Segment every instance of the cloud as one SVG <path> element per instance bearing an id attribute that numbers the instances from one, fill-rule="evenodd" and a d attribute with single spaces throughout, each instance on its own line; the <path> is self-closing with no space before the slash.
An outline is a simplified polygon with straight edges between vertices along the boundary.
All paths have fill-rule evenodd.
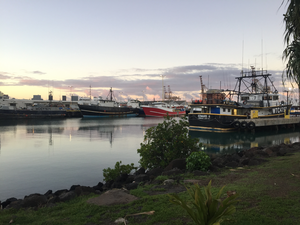
<path id="1" fill-rule="evenodd" d="M 225 64 L 209 63 L 211 64 L 178 66 L 177 67 L 153 69 L 151 71 L 147 69 L 130 69 L 123 73 L 117 72 L 112 76 L 86 76 L 76 79 L 55 80 L 51 81 L 44 79 L 37 79 L 28 77 L 14 76 L 15 77 L 7 76 L 5 72 L 0 73 L 0 78 L 5 79 L 13 79 L 13 84 L 6 84 L 6 86 L 38 86 L 50 88 L 51 90 L 58 89 L 66 93 L 72 93 L 81 96 L 95 96 L 101 96 L 105 99 L 108 94 L 111 87 L 117 96 L 120 91 L 123 98 L 138 98 L 142 100 L 143 96 L 149 100 L 154 98 L 158 100 L 162 94 L 162 85 L 167 92 L 169 88 L 172 94 L 188 100 L 199 98 L 200 91 L 201 87 L 200 82 L 200 76 L 202 76 L 202 83 L 208 88 L 234 89 L 237 81 L 236 77 L 240 77 L 241 66 L 237 64 Z M 275 71 L 267 71 L 272 74 L 271 79 L 277 87 L 281 87 L 281 79 L 282 71 Z M 166 75 L 163 80 L 159 75 Z"/>
<path id="2" fill-rule="evenodd" d="M 36 74 L 43 75 L 47 74 L 46 73 L 39 71 L 33 71 L 30 73 Z"/>

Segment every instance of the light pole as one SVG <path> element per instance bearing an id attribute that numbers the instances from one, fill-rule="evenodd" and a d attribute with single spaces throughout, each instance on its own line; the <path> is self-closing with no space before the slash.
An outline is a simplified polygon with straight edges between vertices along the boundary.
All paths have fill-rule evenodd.
<path id="1" fill-rule="evenodd" d="M 164 89 L 163 86 L 164 88 L 163 83 L 163 78 L 167 75 L 160 75 L 162 78 L 162 101 L 164 101 Z"/>

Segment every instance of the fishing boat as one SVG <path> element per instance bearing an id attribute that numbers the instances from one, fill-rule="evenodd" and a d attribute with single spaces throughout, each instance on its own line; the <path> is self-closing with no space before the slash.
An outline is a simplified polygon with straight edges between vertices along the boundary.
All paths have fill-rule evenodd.
<path id="1" fill-rule="evenodd" d="M 271 74 L 270 74 L 263 70 L 257 72 L 254 67 L 251 67 L 251 71 L 242 73 L 240 77 L 236 77 L 237 81 L 234 91 L 226 90 L 219 90 L 219 93 L 215 90 L 211 93 L 209 89 L 202 97 L 202 102 L 193 103 L 190 105 L 191 109 L 188 115 L 189 123 L 189 129 L 193 131 L 230 131 L 238 129 L 244 129 L 251 130 L 255 129 L 256 121 L 260 119 L 273 118 L 281 118 L 288 117 L 291 106 L 286 102 L 279 100 L 279 95 L 277 90 L 270 78 Z"/>
<path id="2" fill-rule="evenodd" d="M 107 98 L 108 99 L 102 99 L 102 97 L 98 97 L 91 100 L 85 99 L 81 99 L 78 101 L 78 105 L 82 113 L 83 117 L 130 117 L 137 116 L 139 111 L 138 109 L 126 106 L 122 106 L 117 102 L 113 99 L 113 92 L 111 87 Z"/>
<path id="3" fill-rule="evenodd" d="M 181 105 L 171 103 L 161 102 L 154 102 L 148 105 L 142 105 L 143 110 L 145 114 L 145 116 L 154 117 L 174 116 L 184 116 L 186 113 L 185 107 Z"/>

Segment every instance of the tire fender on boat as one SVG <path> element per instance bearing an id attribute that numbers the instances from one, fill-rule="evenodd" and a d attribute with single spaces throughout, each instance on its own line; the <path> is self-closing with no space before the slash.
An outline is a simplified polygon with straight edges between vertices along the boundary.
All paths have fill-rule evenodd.
<path id="1" fill-rule="evenodd" d="M 233 124 L 233 127 L 236 128 L 240 128 L 241 123 L 239 121 L 235 121 Z"/>
<path id="2" fill-rule="evenodd" d="M 248 124 L 246 121 L 242 121 L 240 126 L 242 129 L 246 129 Z"/>
<path id="3" fill-rule="evenodd" d="M 252 130 L 255 128 L 255 123 L 252 121 L 250 121 L 247 125 L 247 129 Z"/>

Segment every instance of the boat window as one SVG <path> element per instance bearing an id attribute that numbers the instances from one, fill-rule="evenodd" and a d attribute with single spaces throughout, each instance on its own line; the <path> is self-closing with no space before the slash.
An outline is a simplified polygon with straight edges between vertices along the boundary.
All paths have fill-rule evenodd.
<path id="1" fill-rule="evenodd" d="M 16 103 L 10 103 L 10 106 L 16 106 Z"/>
<path id="2" fill-rule="evenodd" d="M 243 101 L 245 101 L 249 100 L 249 97 L 241 97 L 242 102 Z"/>
<path id="3" fill-rule="evenodd" d="M 223 112 L 226 112 L 226 110 L 227 109 L 223 108 Z"/>
<path id="4" fill-rule="evenodd" d="M 230 112 L 231 111 L 228 107 L 228 112 Z"/>
<path id="5" fill-rule="evenodd" d="M 278 96 L 273 96 L 273 100 L 278 100 Z"/>

